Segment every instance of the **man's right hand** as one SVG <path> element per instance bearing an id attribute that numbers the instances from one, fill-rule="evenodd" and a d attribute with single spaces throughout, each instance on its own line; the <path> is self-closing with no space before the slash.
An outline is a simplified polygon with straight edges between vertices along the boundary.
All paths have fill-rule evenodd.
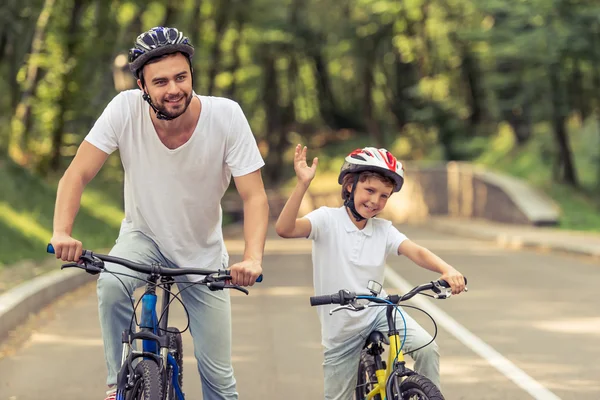
<path id="1" fill-rule="evenodd" d="M 65 261 L 73 261 L 77 262 L 80 258 L 82 254 L 83 247 L 81 242 L 73 238 L 67 234 L 59 234 L 55 233 L 52 238 L 50 242 L 54 248 L 55 252 L 56 258 Z"/>

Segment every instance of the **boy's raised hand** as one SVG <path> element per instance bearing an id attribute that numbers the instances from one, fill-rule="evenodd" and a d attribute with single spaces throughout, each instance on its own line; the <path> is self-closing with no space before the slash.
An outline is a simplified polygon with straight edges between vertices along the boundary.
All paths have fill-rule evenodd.
<path id="1" fill-rule="evenodd" d="M 295 148 L 294 163 L 294 168 L 299 182 L 308 185 L 312 180 L 315 176 L 318 163 L 318 158 L 316 157 L 313 159 L 312 166 L 309 167 L 306 161 L 307 146 L 302 147 L 299 143 Z"/>

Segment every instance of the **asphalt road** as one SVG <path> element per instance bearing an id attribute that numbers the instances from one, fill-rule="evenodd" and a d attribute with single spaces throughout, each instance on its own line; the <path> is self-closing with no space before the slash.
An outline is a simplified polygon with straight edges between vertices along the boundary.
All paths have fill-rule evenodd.
<path id="1" fill-rule="evenodd" d="M 443 301 L 425 301 L 438 307 L 440 328 L 437 339 L 442 354 L 441 367 L 443 391 L 447 399 L 600 399 L 600 316 L 596 292 L 600 276 L 600 265 L 591 259 L 556 254 L 500 249 L 494 244 L 437 233 L 424 227 L 407 226 L 401 228 L 410 238 L 429 248 L 469 277 L 469 292 Z M 322 399 L 322 359 L 319 324 L 315 310 L 309 306 L 308 298 L 312 293 L 312 278 L 309 240 L 273 240 L 268 242 L 264 266 L 265 282 L 251 288 L 251 295 L 232 294 L 233 312 L 233 361 L 241 399 Z M 0 400 L 26 400 L 103 399 L 105 374 L 94 285 L 89 285 L 68 294 L 22 328 L 0 351 Z M 388 258 L 390 276 L 396 276 L 414 286 L 437 277 L 401 257 Z M 184 335 L 184 390 L 189 399 L 202 399 L 190 336 Z M 185 326 L 184 312 L 178 307 L 171 313 L 171 325 Z M 398 279 L 388 278 L 385 286 L 389 293 L 400 292 Z M 232 253 L 238 253 L 242 247 L 241 240 L 231 240 L 228 246 Z M 432 326 L 428 319 L 411 310 L 410 314 L 431 330 Z"/>

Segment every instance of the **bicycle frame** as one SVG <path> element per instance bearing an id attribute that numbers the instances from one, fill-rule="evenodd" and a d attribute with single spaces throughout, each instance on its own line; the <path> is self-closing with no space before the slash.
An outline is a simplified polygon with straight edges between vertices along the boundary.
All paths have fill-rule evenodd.
<path id="1" fill-rule="evenodd" d="M 192 274 L 205 275 L 205 279 L 201 282 L 211 290 L 236 289 L 248 295 L 248 290 L 234 284 L 226 283 L 232 278 L 228 270 L 218 270 L 214 271 L 189 268 L 170 269 L 163 267 L 159 264 L 144 265 L 113 256 L 95 253 L 88 250 L 82 250 L 82 255 L 77 263 L 73 262 L 62 265 L 61 269 L 68 268 L 80 268 L 93 275 L 104 272 L 104 261 L 122 265 L 134 271 L 149 275 L 145 291 L 141 299 L 142 306 L 140 332 L 134 333 L 130 328 L 122 332 L 122 342 L 123 346 L 121 367 L 117 376 L 117 385 L 116 400 L 125 400 L 125 392 L 131 388 L 129 380 L 134 378 L 133 360 L 142 357 L 146 360 L 152 360 L 157 364 L 164 377 L 168 376 L 167 371 L 168 365 L 173 369 L 172 382 L 178 400 L 184 400 L 184 395 L 178 382 L 179 368 L 177 362 L 170 352 L 169 336 L 167 331 L 169 306 L 171 299 L 170 289 L 174 281 L 173 276 Z M 157 303 L 156 288 L 158 280 L 162 282 L 163 292 L 160 322 L 157 317 L 156 308 Z M 132 347 L 135 340 L 142 340 L 142 351 L 135 351 Z M 50 242 L 46 248 L 46 252 L 54 254 L 56 250 Z M 262 282 L 263 274 L 257 277 L 256 282 Z M 211 277 L 212 273 L 219 276 Z"/>
<path id="2" fill-rule="evenodd" d="M 137 358 L 151 359 L 157 363 L 163 373 L 163 377 L 167 378 L 167 365 L 173 369 L 172 382 L 178 400 L 184 400 L 185 398 L 178 381 L 179 367 L 173 355 L 169 353 L 169 343 L 167 333 L 169 306 L 171 298 L 170 288 L 174 282 L 173 278 L 153 274 L 148 278 L 148 282 L 141 300 L 142 309 L 140 321 L 140 332 L 135 333 L 128 329 L 122 333 L 122 342 L 123 346 L 121 368 L 119 374 L 117 391 L 124 394 L 128 374 L 133 372 L 132 362 Z M 163 284 L 163 294 L 161 304 L 161 317 L 159 322 L 156 310 L 158 297 L 156 293 L 156 282 L 160 279 Z M 142 340 L 142 352 L 132 351 L 132 346 L 135 340 Z"/>
<path id="3" fill-rule="evenodd" d="M 375 362 L 377 382 L 372 390 L 367 395 L 366 399 L 370 400 L 379 395 L 382 400 L 387 398 L 387 388 L 389 379 L 393 376 L 404 377 L 413 373 L 405 367 L 405 362 L 404 355 L 400 348 L 402 341 L 399 333 L 394 323 L 393 314 L 396 306 L 387 306 L 386 314 L 388 325 L 388 335 L 389 339 L 388 354 L 388 359 L 385 368 L 381 360 L 381 355 L 375 355 Z M 399 387 L 396 387 L 396 393 L 399 393 Z M 398 385 L 397 380 L 392 383 Z"/>

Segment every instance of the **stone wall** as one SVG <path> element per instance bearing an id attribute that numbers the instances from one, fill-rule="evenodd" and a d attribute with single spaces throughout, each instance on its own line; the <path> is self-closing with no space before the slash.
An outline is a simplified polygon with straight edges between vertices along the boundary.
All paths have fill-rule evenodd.
<path id="1" fill-rule="evenodd" d="M 559 208 L 552 200 L 519 179 L 494 173 L 467 163 L 453 163 L 444 166 L 424 167 L 409 164 L 406 168 L 406 177 L 405 184 L 401 192 L 391 197 L 386 208 L 380 216 L 399 223 L 424 220 L 431 216 L 447 216 L 461 218 L 477 218 L 506 223 L 538 225 L 555 225 L 559 219 Z M 341 205 L 340 190 L 338 186 L 330 193 L 310 193 L 305 198 L 299 214 L 302 215 L 317 207 L 325 205 L 332 206 Z"/>

